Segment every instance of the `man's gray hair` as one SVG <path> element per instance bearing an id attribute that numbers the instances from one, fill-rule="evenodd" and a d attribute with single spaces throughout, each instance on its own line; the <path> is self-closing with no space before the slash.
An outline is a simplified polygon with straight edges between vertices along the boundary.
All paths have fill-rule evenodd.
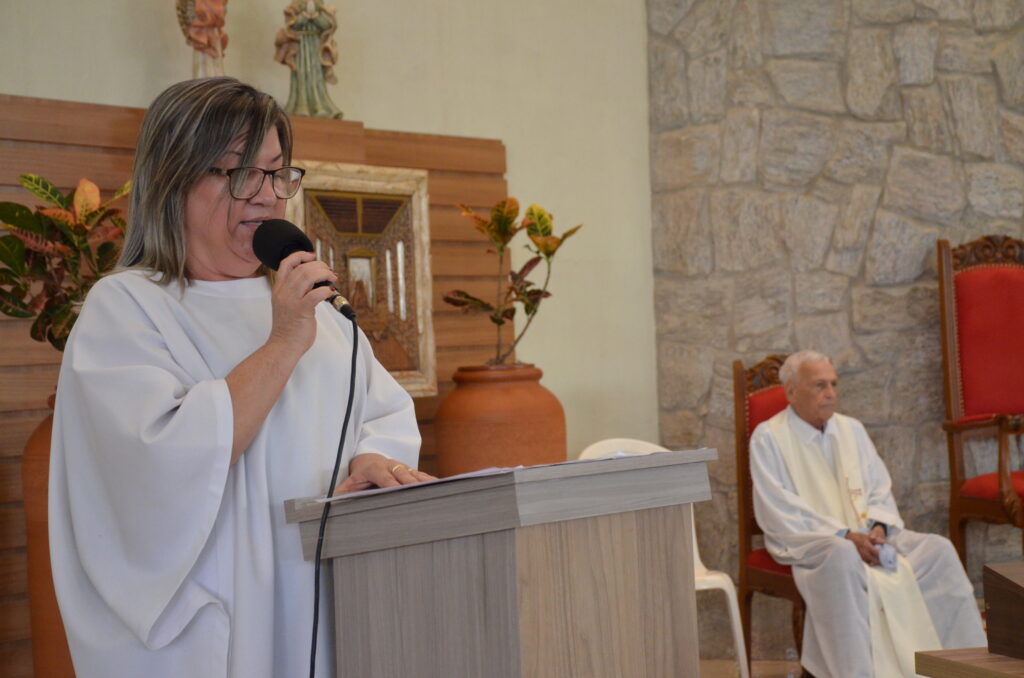
<path id="1" fill-rule="evenodd" d="M 786 385 L 795 381 L 801 367 L 804 363 L 815 363 L 823 361 L 827 361 L 831 363 L 831 358 L 819 352 L 811 350 L 802 350 L 790 355 L 779 369 L 779 377 L 781 384 Z"/>

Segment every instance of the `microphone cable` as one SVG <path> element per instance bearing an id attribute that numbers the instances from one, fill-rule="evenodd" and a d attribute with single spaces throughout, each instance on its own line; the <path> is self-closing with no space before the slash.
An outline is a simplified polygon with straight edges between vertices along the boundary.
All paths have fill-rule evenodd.
<path id="1" fill-rule="evenodd" d="M 315 678 L 320 596 L 321 566 L 321 555 L 328 514 L 331 506 L 330 502 L 325 502 L 319 525 L 318 538 L 315 553 L 314 580 L 314 605 L 311 644 L 309 678 Z M 326 495 L 327 500 L 332 497 L 339 473 L 343 450 L 353 405 L 358 346 L 358 327 L 354 315 L 350 318 L 352 326 L 352 343 L 349 392 L 341 434 L 331 479 Z"/>

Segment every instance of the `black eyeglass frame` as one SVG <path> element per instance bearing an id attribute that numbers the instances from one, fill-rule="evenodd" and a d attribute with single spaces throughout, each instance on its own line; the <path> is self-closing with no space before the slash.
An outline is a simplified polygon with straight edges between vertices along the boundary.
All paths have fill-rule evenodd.
<path id="1" fill-rule="evenodd" d="M 251 166 L 249 167 L 237 167 L 229 169 L 214 167 L 209 168 L 210 173 L 228 177 L 228 190 L 232 197 L 238 200 L 248 200 L 259 194 L 268 175 L 272 177 L 271 185 L 276 196 L 280 199 L 289 199 L 297 193 L 306 172 L 304 168 L 293 166 L 283 166 L 273 171 Z M 251 194 L 243 197 L 235 194 L 233 176 L 243 170 L 254 171 L 262 173 L 259 183 Z M 283 195 L 278 191 L 278 187 L 275 181 L 277 173 L 286 170 L 294 170 L 299 172 L 299 180 L 295 192 L 289 195 Z"/>

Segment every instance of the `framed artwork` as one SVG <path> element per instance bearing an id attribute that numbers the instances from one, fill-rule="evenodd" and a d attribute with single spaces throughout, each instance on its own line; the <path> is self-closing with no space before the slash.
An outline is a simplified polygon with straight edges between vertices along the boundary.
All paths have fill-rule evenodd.
<path id="1" fill-rule="evenodd" d="M 430 269 L 427 176 L 426 170 L 406 169 L 296 160 L 291 163 L 307 170 L 300 192 L 288 201 L 286 217 L 305 231 L 315 245 L 318 257 L 339 273 L 339 289 L 356 311 L 358 324 L 369 339 L 377 358 L 413 397 L 437 395 L 436 360 L 432 313 L 432 286 Z"/>

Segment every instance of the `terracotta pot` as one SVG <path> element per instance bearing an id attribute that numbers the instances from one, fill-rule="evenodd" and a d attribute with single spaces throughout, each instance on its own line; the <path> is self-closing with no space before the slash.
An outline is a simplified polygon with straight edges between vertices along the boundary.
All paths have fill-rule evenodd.
<path id="1" fill-rule="evenodd" d="M 438 472 L 442 477 L 489 467 L 505 467 L 552 463 L 566 460 L 566 429 L 564 411 L 556 397 L 539 383 L 543 372 L 531 364 L 460 367 L 452 377 L 457 386 L 442 402 L 435 416 Z"/>
<path id="2" fill-rule="evenodd" d="M 22 476 L 26 524 L 28 579 L 28 590 L 30 603 L 33 663 L 34 675 L 56 678 L 74 678 L 74 672 L 52 580 L 48 533 L 48 511 L 47 504 L 50 448 L 53 418 L 52 412 L 34 430 L 24 448 L 22 464 Z M 54 407 L 54 396 L 50 396 L 49 406 Z"/>

